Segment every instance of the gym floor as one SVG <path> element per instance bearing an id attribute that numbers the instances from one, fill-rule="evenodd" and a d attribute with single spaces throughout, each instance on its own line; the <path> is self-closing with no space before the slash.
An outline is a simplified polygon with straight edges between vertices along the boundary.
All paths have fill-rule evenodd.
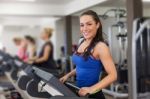
<path id="1" fill-rule="evenodd" d="M 1 83 L 8 83 L 9 82 L 7 78 L 5 77 L 7 76 L 1 76 L 0 79 L 0 87 L 1 87 Z M 3 92 L 0 91 L 0 99 L 6 99 L 5 96 L 7 93 Z M 1 89 L 2 88 L 0 88 L 0 89 Z"/>

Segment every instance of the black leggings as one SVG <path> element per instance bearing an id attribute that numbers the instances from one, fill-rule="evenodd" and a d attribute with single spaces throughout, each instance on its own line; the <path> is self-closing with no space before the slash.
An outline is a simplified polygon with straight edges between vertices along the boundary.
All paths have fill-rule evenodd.
<path id="1" fill-rule="evenodd" d="M 89 98 L 100 99 L 105 99 L 105 97 L 102 91 L 100 91 L 96 93 L 89 96 Z"/>

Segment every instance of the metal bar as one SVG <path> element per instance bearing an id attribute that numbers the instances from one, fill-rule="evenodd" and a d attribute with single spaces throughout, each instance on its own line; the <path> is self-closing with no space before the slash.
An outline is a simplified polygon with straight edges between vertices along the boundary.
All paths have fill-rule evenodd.
<path id="1" fill-rule="evenodd" d="M 70 61 L 70 70 L 71 72 L 74 68 L 74 65 L 72 61 L 72 57 L 71 55 L 69 59 Z M 74 81 L 74 76 L 73 76 L 69 79 L 72 81 Z"/>
<path id="2" fill-rule="evenodd" d="M 108 38 L 109 48 L 112 55 L 112 26 L 108 28 Z"/>
<path id="3" fill-rule="evenodd" d="M 66 16 L 65 19 L 65 33 L 66 31 L 65 35 L 65 39 L 66 49 L 66 53 L 65 53 L 67 58 L 69 58 L 70 55 L 72 55 L 72 16 Z"/>
<path id="4" fill-rule="evenodd" d="M 137 19 L 133 22 L 133 26 L 132 39 L 132 61 L 131 66 L 132 64 L 131 69 L 132 70 L 131 74 L 132 78 L 131 76 L 132 80 L 131 82 L 130 80 L 133 89 L 132 90 L 132 94 L 133 94 L 132 98 L 135 99 L 137 99 L 137 82 L 136 77 L 137 79 L 136 74 L 136 47 L 135 38 L 134 40 L 137 30 L 137 24 L 139 19 Z"/>
<path id="5" fill-rule="evenodd" d="M 128 98 L 129 94 L 128 96 L 128 93 L 120 93 L 116 92 L 106 89 L 102 89 L 102 90 L 104 93 L 114 97 L 115 98 Z"/>
<path id="6" fill-rule="evenodd" d="M 132 73 L 133 75 L 132 71 L 133 73 L 132 60 L 132 54 L 133 56 L 132 51 L 132 42 L 133 26 L 133 22 L 135 19 L 143 16 L 143 11 L 142 0 L 126 0 L 127 16 L 127 27 L 128 35 L 127 33 L 128 37 L 128 44 L 127 59 L 128 71 L 128 75 L 129 91 L 129 99 L 137 99 L 137 94 L 134 92 L 136 91 L 134 87 L 135 86 L 134 83 L 136 81 L 132 80 L 134 79 Z"/>

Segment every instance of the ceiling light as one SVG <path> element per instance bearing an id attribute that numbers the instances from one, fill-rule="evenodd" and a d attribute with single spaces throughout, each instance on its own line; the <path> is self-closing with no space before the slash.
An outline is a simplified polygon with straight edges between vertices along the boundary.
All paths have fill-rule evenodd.
<path id="1" fill-rule="evenodd" d="M 143 0 L 143 2 L 150 2 L 150 0 Z"/>
<path id="2" fill-rule="evenodd" d="M 35 2 L 37 0 L 18 0 L 16 1 L 27 2 Z"/>

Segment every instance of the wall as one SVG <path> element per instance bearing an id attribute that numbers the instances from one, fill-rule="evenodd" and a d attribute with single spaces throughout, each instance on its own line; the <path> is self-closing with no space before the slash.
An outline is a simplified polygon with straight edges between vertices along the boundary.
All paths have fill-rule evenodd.
<path id="1" fill-rule="evenodd" d="M 55 44 L 56 40 L 56 35 L 55 30 L 56 32 L 55 25 L 55 21 L 49 20 L 39 20 L 37 25 L 33 24 L 35 25 L 30 24 L 26 25 L 28 24 L 23 25 L 23 23 L 15 25 L 10 25 L 4 26 L 4 28 L 2 32 L 1 41 L 4 47 L 5 46 L 7 50 L 7 52 L 9 52 L 11 54 L 15 55 L 17 51 L 17 49 L 13 42 L 12 41 L 13 38 L 16 37 L 23 37 L 25 35 L 30 35 L 36 39 L 37 43 L 37 51 L 39 52 L 40 49 L 43 43 L 42 44 L 42 40 L 40 40 L 40 34 L 43 28 L 46 27 L 50 27 L 54 29 L 53 35 L 51 39 L 51 40 L 54 45 L 54 50 L 56 50 L 56 46 L 55 48 L 56 42 Z M 56 54 L 54 54 L 54 58 L 56 58 Z"/>
<path id="2" fill-rule="evenodd" d="M 39 33 L 40 34 L 39 30 L 40 32 L 40 28 L 38 27 L 32 28 L 26 27 L 12 26 L 13 27 L 4 28 L 2 35 L 2 40 L 1 38 L 3 46 L 5 47 L 8 53 L 15 55 L 17 51 L 17 49 L 12 40 L 13 40 L 14 37 L 24 37 L 24 35 L 30 35 L 34 37 L 34 39 L 35 37 L 37 41 L 38 37 Z M 39 46 L 39 43 L 38 44 Z"/>
<path id="3" fill-rule="evenodd" d="M 65 20 L 63 19 L 61 19 L 55 22 L 57 23 L 55 24 L 56 28 L 56 50 L 55 51 L 57 59 L 59 58 L 61 53 L 60 52 L 61 45 L 62 46 L 64 46 L 65 40 L 64 41 L 65 36 L 64 38 L 65 28 Z"/>
<path id="4" fill-rule="evenodd" d="M 56 28 L 56 52 L 55 50 L 56 54 L 56 57 L 59 58 L 60 56 L 60 47 L 65 45 L 65 19 L 63 18 L 61 19 L 56 21 L 56 26 L 55 24 Z M 78 44 L 78 41 L 80 37 L 80 27 L 79 29 L 80 25 L 79 22 L 79 18 L 77 17 L 72 17 L 72 44 Z"/>
<path id="5" fill-rule="evenodd" d="M 60 47 L 63 46 L 64 46 L 65 38 L 64 36 L 65 32 L 65 20 L 66 19 L 62 18 L 61 19 L 53 21 L 47 20 L 40 21 L 38 25 L 33 24 L 35 25 L 31 26 L 33 25 L 28 26 L 26 23 L 25 26 L 17 26 L 21 23 L 19 23 L 15 26 L 10 27 L 8 26 L 7 28 L 5 27 L 2 34 L 2 40 L 1 38 L 3 45 L 7 46 L 6 47 L 8 52 L 12 54 L 15 54 L 17 50 L 17 49 L 13 43 L 12 40 L 12 38 L 16 36 L 20 36 L 23 37 L 23 35 L 27 35 L 29 34 L 36 38 L 38 47 L 38 51 L 39 50 L 41 45 L 42 45 L 42 41 L 39 38 L 40 32 L 41 34 L 41 29 L 45 27 L 50 27 L 54 28 L 54 30 L 53 34 L 52 39 L 51 39 L 54 45 L 54 55 L 55 59 L 58 59 L 60 56 Z M 72 18 L 72 38 L 73 44 L 78 44 L 79 39 L 81 35 L 80 33 L 80 29 L 79 18 L 80 17 L 74 16 Z M 108 35 L 108 27 L 117 22 L 116 21 L 114 18 L 109 18 L 105 20 L 101 20 L 103 25 L 103 32 L 107 34 L 105 35 Z M 117 49 L 118 45 L 116 41 L 115 44 L 113 44 L 114 51 L 113 52 L 114 60 L 118 61 L 119 58 Z M 35 23 L 37 24 L 39 22 Z M 117 34 L 117 31 L 116 32 Z"/>
<path id="6" fill-rule="evenodd" d="M 40 22 L 39 26 L 35 26 L 35 29 L 32 25 L 28 27 L 29 26 L 18 26 L 19 23 L 18 22 L 17 26 L 12 26 L 11 24 L 10 28 L 5 28 L 3 31 L 2 37 L 2 41 L 3 45 L 7 45 L 6 47 L 8 52 L 12 54 L 15 54 L 17 50 L 17 49 L 13 43 L 12 41 L 13 37 L 18 36 L 24 37 L 22 36 L 27 35 L 29 35 L 27 34 L 31 35 L 36 38 L 37 42 L 37 45 L 40 47 L 42 43 L 40 42 L 42 42 L 39 38 L 40 33 L 41 29 L 45 27 L 49 27 L 49 26 L 53 28 L 54 30 L 53 35 L 51 39 L 52 43 L 53 41 L 54 47 L 54 51 L 55 51 L 54 55 L 55 59 L 58 59 L 60 56 L 60 47 L 63 46 L 64 46 L 65 34 L 64 36 L 65 30 L 65 20 L 66 19 L 62 18 L 61 19 L 53 21 L 47 21 L 47 19 L 45 23 L 45 21 Z M 80 33 L 79 26 L 80 28 L 79 21 L 78 17 L 72 17 L 72 34 L 73 32 L 72 36 L 73 44 L 77 44 L 80 37 Z"/>
<path id="7" fill-rule="evenodd" d="M 80 29 L 79 17 L 73 16 L 72 19 L 72 25 L 73 23 L 72 28 L 72 40 L 73 44 L 78 44 L 78 42 L 81 36 Z"/>

